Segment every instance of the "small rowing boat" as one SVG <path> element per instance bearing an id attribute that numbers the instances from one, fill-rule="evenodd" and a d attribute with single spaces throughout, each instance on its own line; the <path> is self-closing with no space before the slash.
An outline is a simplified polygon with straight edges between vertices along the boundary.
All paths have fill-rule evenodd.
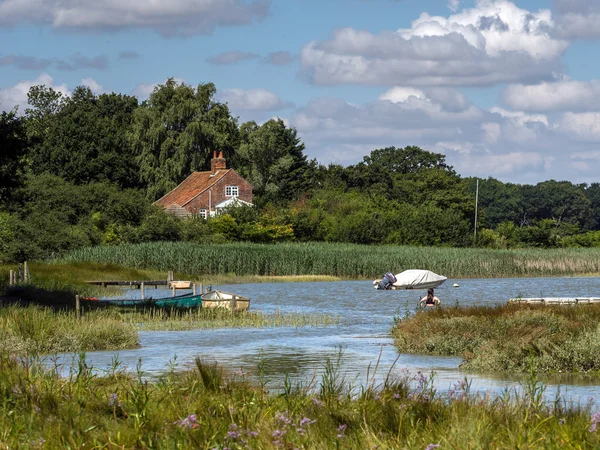
<path id="1" fill-rule="evenodd" d="M 213 290 L 201 295 L 203 308 L 225 308 L 232 311 L 245 311 L 249 309 L 250 303 L 250 298 L 218 290 Z"/>
<path id="2" fill-rule="evenodd" d="M 91 306 L 108 307 L 112 306 L 119 307 L 133 307 L 142 308 L 146 307 L 165 308 L 193 308 L 202 306 L 202 294 L 185 294 L 180 296 L 158 298 L 156 299 L 150 298 L 146 299 L 134 298 L 112 298 L 100 299 L 92 297 L 93 298 L 85 298 L 81 299 L 88 305 Z"/>

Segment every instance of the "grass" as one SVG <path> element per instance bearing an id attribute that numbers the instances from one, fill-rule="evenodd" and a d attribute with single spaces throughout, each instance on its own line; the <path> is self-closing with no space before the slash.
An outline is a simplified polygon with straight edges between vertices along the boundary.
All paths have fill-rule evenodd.
<path id="1" fill-rule="evenodd" d="M 97 312 L 92 315 L 84 315 L 79 321 L 74 312 L 55 311 L 49 308 L 37 307 L 30 307 L 22 308 L 14 306 L 0 309 L 0 340 L 3 350 L 12 355 L 39 355 L 62 352 L 72 352 L 102 350 L 114 350 L 139 347 L 138 335 L 136 328 L 133 324 L 123 322 L 103 312 Z"/>
<path id="2" fill-rule="evenodd" d="M 137 375 L 126 375 L 117 362 L 101 377 L 82 360 L 65 379 L 29 360 L 20 360 L 0 353 L 0 400 L 3 410 L 0 416 L 0 447 L 5 448 L 33 448 L 56 449 L 70 448 L 241 449 L 368 449 L 427 449 L 440 448 L 471 449 L 598 448 L 600 440 L 596 429 L 600 416 L 583 407 L 568 407 L 560 400 L 548 404 L 543 400 L 544 387 L 533 376 L 521 392 L 495 397 L 470 394 L 468 381 L 460 381 L 448 395 L 437 394 L 430 379 L 421 374 L 416 377 L 388 377 L 383 384 L 354 387 L 340 384 L 340 375 L 335 364 L 329 363 L 321 377 L 306 385 L 295 384 L 287 380 L 278 392 L 269 392 L 265 386 L 272 384 L 260 374 L 260 363 L 256 373 L 228 373 L 215 364 L 196 359 L 195 367 L 183 372 L 178 372 L 173 361 L 170 371 L 155 379 L 143 379 L 139 365 Z"/>
<path id="3" fill-rule="evenodd" d="M 532 249 L 502 250 L 462 248 L 382 246 L 366 246 L 350 244 L 315 243 L 290 243 L 276 245 L 241 243 L 200 245 L 180 242 L 165 242 L 86 248 L 73 251 L 56 260 L 58 264 L 85 263 L 114 264 L 148 270 L 157 270 L 163 273 L 172 270 L 182 273 L 209 276 L 226 274 L 232 276 L 327 276 L 356 279 L 380 277 L 384 273 L 391 270 L 395 272 L 417 267 L 431 270 L 452 278 L 551 276 L 568 276 L 600 273 L 600 249 Z"/>
<path id="4" fill-rule="evenodd" d="M 419 312 L 412 316 L 398 320 L 392 331 L 399 351 L 405 353 L 456 355 L 464 358 L 463 369 L 484 372 L 524 373 L 528 371 L 531 363 L 538 372 L 557 373 L 583 373 L 600 375 L 600 305 L 550 306 L 507 304 L 497 306 L 445 307 Z"/>

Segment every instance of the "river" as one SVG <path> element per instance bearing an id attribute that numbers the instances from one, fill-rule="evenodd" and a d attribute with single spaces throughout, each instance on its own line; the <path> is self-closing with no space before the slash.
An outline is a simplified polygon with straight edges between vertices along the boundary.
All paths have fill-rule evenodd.
<path id="1" fill-rule="evenodd" d="M 251 310 L 269 313 L 279 310 L 285 312 L 326 313 L 341 317 L 341 325 L 325 327 L 291 327 L 201 330 L 176 332 L 140 332 L 141 348 L 135 350 L 90 352 L 86 356 L 87 363 L 100 371 L 108 368 L 115 355 L 128 370 L 134 370 L 141 357 L 143 372 L 149 376 L 160 374 L 174 361 L 179 369 L 190 366 L 198 355 L 206 361 L 216 361 L 224 367 L 256 375 L 258 362 L 262 360 L 264 373 L 271 381 L 270 386 L 276 386 L 287 373 L 293 379 L 308 383 L 317 373 L 317 380 L 327 360 L 336 361 L 341 353 L 339 368 L 346 380 L 356 386 L 367 384 L 367 375 L 372 375 L 379 359 L 375 382 L 382 382 L 396 360 L 392 374 L 434 373 L 434 382 L 438 391 L 446 391 L 466 376 L 471 382 L 472 391 L 497 393 L 520 386 L 521 378 L 500 375 L 467 373 L 459 369 L 461 358 L 403 354 L 399 356 L 389 332 L 395 317 L 414 311 L 419 298 L 426 291 L 376 291 L 369 280 L 357 281 L 277 283 L 265 283 L 213 286 L 219 289 L 251 297 Z M 449 280 L 435 292 L 443 303 L 464 305 L 505 303 L 510 297 L 598 297 L 600 292 L 600 277 L 574 278 L 469 279 Z M 577 404 L 600 403 L 600 380 L 575 377 L 570 379 L 548 380 L 546 395 L 551 400 L 559 391 L 562 398 Z M 59 363 L 65 368 L 72 365 L 77 355 L 63 354 L 52 358 L 52 364 Z M 146 297 L 170 296 L 170 291 L 146 289 Z M 129 291 L 131 296 L 139 295 L 137 291 Z"/>

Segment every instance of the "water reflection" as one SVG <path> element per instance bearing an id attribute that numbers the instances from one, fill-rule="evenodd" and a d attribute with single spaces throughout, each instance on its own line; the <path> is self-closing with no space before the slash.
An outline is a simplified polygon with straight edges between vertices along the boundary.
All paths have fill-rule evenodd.
<path id="1" fill-rule="evenodd" d="M 435 385 L 440 390 L 449 390 L 452 385 L 466 376 L 472 380 L 472 390 L 482 392 L 498 392 L 518 386 L 522 378 L 516 377 L 466 373 L 458 369 L 461 358 L 398 354 L 389 333 L 394 317 L 412 313 L 424 291 L 375 291 L 370 281 L 247 284 L 214 287 L 252 297 L 251 310 L 270 313 L 278 311 L 333 314 L 342 318 L 341 326 L 329 327 L 200 330 L 177 332 L 140 332 L 141 348 L 117 353 L 124 365 L 134 371 L 139 357 L 143 362 L 143 368 L 148 375 L 158 374 L 166 370 L 168 363 L 176 357 L 180 367 L 191 366 L 197 357 L 216 362 L 226 367 L 256 374 L 260 363 L 266 376 L 273 378 L 274 385 L 286 375 L 306 383 L 322 370 L 327 360 L 336 360 L 341 349 L 340 369 L 347 379 L 359 384 L 367 384 L 367 373 L 372 374 L 379 359 L 376 381 L 382 381 L 398 357 L 393 373 L 399 374 L 403 371 L 428 373 L 435 371 Z M 504 303 L 509 298 L 519 296 L 554 296 L 558 297 L 597 296 L 600 289 L 600 277 L 581 278 L 489 279 L 448 280 L 436 293 L 443 303 L 467 305 Z M 577 403 L 587 403 L 589 397 L 597 397 L 600 403 L 600 384 L 592 379 L 581 377 L 561 377 L 548 380 L 548 398 L 554 397 L 559 389 L 562 395 Z M 109 367 L 115 352 L 91 352 L 87 354 L 87 363 L 101 369 Z M 155 297 L 170 296 L 169 291 L 146 289 L 146 295 Z M 58 355 L 66 362 L 71 361 L 74 355 Z M 129 291 L 128 296 L 140 295 L 138 291 Z M 456 281 L 460 288 L 451 287 Z"/>

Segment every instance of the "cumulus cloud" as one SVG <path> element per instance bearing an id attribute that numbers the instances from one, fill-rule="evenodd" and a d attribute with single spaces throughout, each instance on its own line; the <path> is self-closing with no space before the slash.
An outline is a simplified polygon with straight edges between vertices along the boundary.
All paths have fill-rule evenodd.
<path id="1" fill-rule="evenodd" d="M 0 26 L 12 26 L 23 23 L 44 24 L 59 29 L 106 30 L 132 28 L 152 29 L 165 36 L 204 34 L 209 34 L 217 27 L 224 26 L 243 25 L 266 16 L 270 7 L 270 0 L 157 0 L 150 2 L 142 0 L 134 0 L 117 2 L 113 0 L 2 0 L 0 4 Z"/>
<path id="2" fill-rule="evenodd" d="M 32 86 L 40 85 L 44 85 L 62 93 L 65 95 L 70 95 L 70 92 L 66 84 L 56 84 L 53 78 L 46 73 L 43 73 L 34 80 L 27 80 L 21 81 L 14 85 L 9 87 L 0 89 L 0 110 L 9 111 L 16 107 L 18 108 L 19 113 L 23 113 L 28 106 L 28 99 L 27 94 Z"/>
<path id="3" fill-rule="evenodd" d="M 292 103 L 284 101 L 275 93 L 262 88 L 254 89 L 241 89 L 233 88 L 221 90 L 218 94 L 218 98 L 222 101 L 227 103 L 230 109 L 234 112 L 239 110 L 244 111 L 275 111 L 295 106 Z"/>
<path id="4" fill-rule="evenodd" d="M 308 155 L 324 163 L 354 164 L 374 149 L 390 146 L 418 145 L 425 149 L 445 154 L 449 163 L 463 176 L 496 177 L 506 181 L 521 183 L 533 183 L 548 179 L 568 179 L 578 182 L 592 182 L 593 171 L 583 172 L 577 168 L 584 165 L 600 168 L 600 161 L 592 160 L 589 152 L 597 150 L 597 144 L 600 139 L 600 115 L 571 116 L 549 115 L 516 111 L 495 107 L 488 110 L 475 106 L 460 92 L 447 88 L 416 88 L 396 86 L 381 94 L 379 98 L 369 103 L 358 105 L 334 98 L 316 98 L 289 116 L 290 125 L 296 128 L 306 145 Z"/>
<path id="5" fill-rule="evenodd" d="M 375 34 L 350 28 L 338 29 L 328 40 L 311 42 L 303 47 L 301 54 L 302 74 L 309 80 L 318 84 L 340 84 L 470 86 L 490 85 L 503 82 L 531 81 L 551 78 L 553 73 L 560 72 L 559 59 L 568 46 L 568 42 L 553 36 L 554 24 L 550 10 L 529 11 L 518 7 L 509 0 L 479 0 L 475 7 L 447 17 L 434 16 L 424 13 L 409 28 Z"/>
<path id="6" fill-rule="evenodd" d="M 97 95 L 101 94 L 106 92 L 102 86 L 92 78 L 85 78 L 81 80 L 81 85 L 89 87 L 92 92 Z"/>
<path id="7" fill-rule="evenodd" d="M 558 33 L 564 38 L 571 39 L 596 39 L 600 37 L 600 3 L 596 0 L 555 0 L 555 8 L 557 12 L 556 16 Z"/>
<path id="8" fill-rule="evenodd" d="M 262 61 L 267 64 L 277 65 L 280 66 L 284 65 L 288 65 L 295 61 L 296 58 L 290 52 L 286 51 L 279 51 L 277 52 L 273 52 L 269 53 L 266 57 L 264 57 Z"/>
<path id="9" fill-rule="evenodd" d="M 532 85 L 517 84 L 508 86 L 502 93 L 503 102 L 513 109 L 525 111 L 538 111 L 542 112 L 561 111 L 594 111 L 599 109 L 600 101 L 600 80 L 580 81 L 567 80 L 556 82 L 548 82 Z"/>
<path id="10" fill-rule="evenodd" d="M 208 63 L 216 65 L 225 65 L 234 64 L 242 61 L 255 59 L 259 58 L 259 55 L 250 52 L 234 51 L 230 51 L 221 53 L 213 57 L 206 59 Z"/>

